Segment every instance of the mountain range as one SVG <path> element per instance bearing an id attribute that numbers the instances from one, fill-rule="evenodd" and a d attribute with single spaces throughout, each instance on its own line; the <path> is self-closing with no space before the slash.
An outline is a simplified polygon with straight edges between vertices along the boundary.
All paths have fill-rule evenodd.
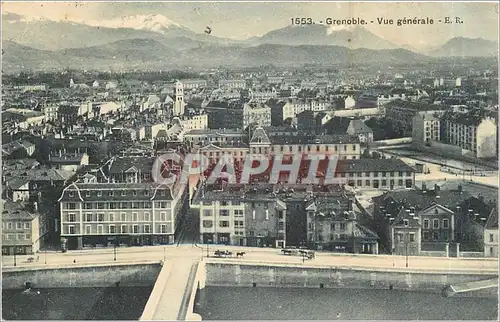
<path id="1" fill-rule="evenodd" d="M 289 26 L 269 32 L 263 36 L 241 41 L 217 37 L 203 31 L 195 32 L 161 15 L 145 15 L 127 16 L 117 19 L 79 22 L 75 21 L 56 21 L 43 18 L 30 18 L 10 13 L 2 13 L 2 24 L 3 70 L 20 68 L 39 69 L 90 66 L 97 68 L 113 67 L 118 68 L 129 67 L 164 67 L 185 65 L 208 66 L 227 65 L 242 66 L 271 64 L 284 65 L 292 65 L 312 63 L 325 64 L 371 63 L 402 63 L 410 61 L 425 61 L 431 57 L 450 56 L 497 56 L 497 43 L 482 39 L 453 38 L 442 46 L 428 53 L 419 53 L 411 47 L 397 45 L 379 37 L 362 27 L 331 27 L 323 25 Z"/>

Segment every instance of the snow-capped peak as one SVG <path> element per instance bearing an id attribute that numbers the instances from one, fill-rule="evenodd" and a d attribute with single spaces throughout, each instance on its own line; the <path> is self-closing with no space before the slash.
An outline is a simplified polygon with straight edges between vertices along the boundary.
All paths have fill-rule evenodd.
<path id="1" fill-rule="evenodd" d="M 347 31 L 353 31 L 355 28 L 355 26 L 349 25 L 350 26 L 344 25 L 331 25 L 326 28 L 326 33 L 327 35 L 331 35 L 332 33 L 344 30 Z"/>
<path id="2" fill-rule="evenodd" d="M 115 19 L 86 22 L 87 24 L 95 26 L 111 28 L 127 28 L 139 30 L 147 30 L 162 33 L 166 30 L 172 28 L 183 28 L 182 26 L 175 22 L 162 15 L 158 14 L 152 14 L 150 15 L 141 15 L 127 16 Z"/>

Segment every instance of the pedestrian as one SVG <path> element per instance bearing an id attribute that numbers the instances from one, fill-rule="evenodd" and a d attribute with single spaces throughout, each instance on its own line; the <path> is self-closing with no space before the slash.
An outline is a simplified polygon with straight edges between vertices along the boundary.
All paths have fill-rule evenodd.
<path id="1" fill-rule="evenodd" d="M 76 259 L 75 260 L 74 258 L 73 263 L 76 263 Z"/>

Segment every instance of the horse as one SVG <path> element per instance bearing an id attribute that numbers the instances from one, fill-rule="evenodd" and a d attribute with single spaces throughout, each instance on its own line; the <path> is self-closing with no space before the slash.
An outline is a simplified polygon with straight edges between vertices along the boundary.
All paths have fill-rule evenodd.
<path id="1" fill-rule="evenodd" d="M 237 258 L 242 257 L 243 258 L 245 254 L 245 252 L 237 252 L 236 254 Z"/>

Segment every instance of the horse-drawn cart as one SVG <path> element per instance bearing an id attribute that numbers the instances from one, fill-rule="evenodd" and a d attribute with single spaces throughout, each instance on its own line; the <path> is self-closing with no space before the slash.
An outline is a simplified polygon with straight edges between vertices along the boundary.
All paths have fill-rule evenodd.
<path id="1" fill-rule="evenodd" d="M 314 259 L 315 257 L 315 252 L 313 251 L 301 249 L 291 248 L 289 249 L 282 249 L 281 252 L 282 253 L 285 255 L 292 256 L 294 255 L 295 256 L 299 255 L 305 258 L 310 259 Z"/>

